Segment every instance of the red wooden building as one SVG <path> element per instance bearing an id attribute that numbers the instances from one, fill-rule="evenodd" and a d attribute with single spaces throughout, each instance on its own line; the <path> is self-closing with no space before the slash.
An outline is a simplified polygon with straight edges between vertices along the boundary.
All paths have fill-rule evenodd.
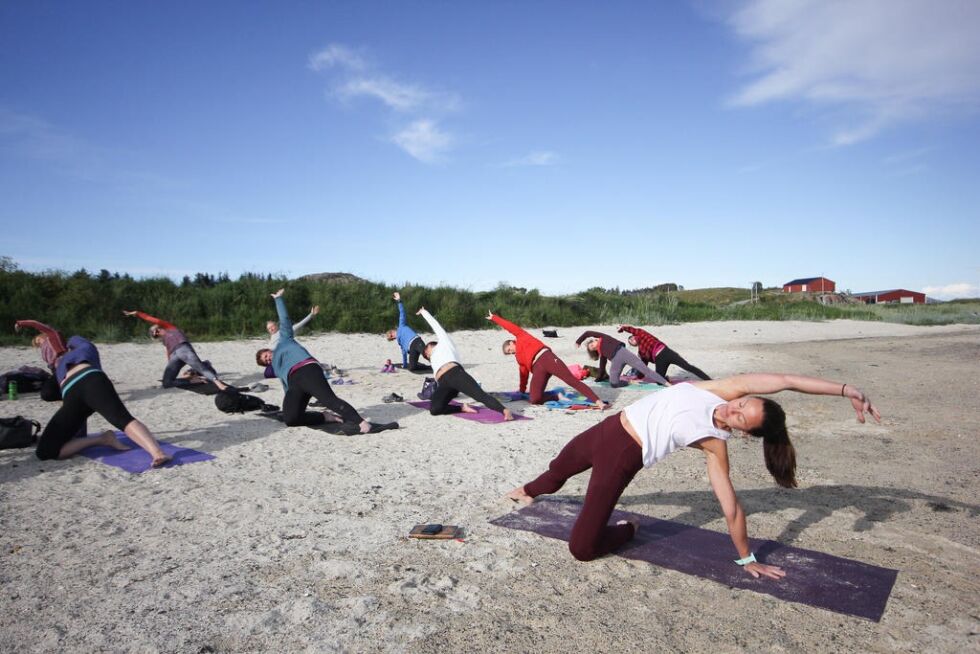
<path id="1" fill-rule="evenodd" d="M 904 289 L 892 289 L 890 290 L 856 293 L 852 296 L 869 304 L 884 303 L 909 303 L 924 304 L 927 296 L 923 293 L 911 291 Z"/>
<path id="2" fill-rule="evenodd" d="M 810 278 L 803 278 L 795 279 L 783 285 L 783 292 L 817 292 L 826 293 L 835 292 L 836 287 L 835 282 L 823 277 L 812 277 Z"/>

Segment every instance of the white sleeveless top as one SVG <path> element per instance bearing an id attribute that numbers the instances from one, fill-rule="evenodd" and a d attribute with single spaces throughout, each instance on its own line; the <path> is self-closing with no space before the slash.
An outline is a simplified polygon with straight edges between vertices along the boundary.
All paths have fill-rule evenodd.
<path id="1" fill-rule="evenodd" d="M 726 402 L 714 394 L 688 383 L 682 383 L 651 393 L 624 409 L 625 416 L 641 440 L 643 466 L 650 467 L 674 451 L 706 437 L 713 437 L 726 440 L 731 436 L 730 432 L 717 428 L 713 421 L 713 410 Z"/>

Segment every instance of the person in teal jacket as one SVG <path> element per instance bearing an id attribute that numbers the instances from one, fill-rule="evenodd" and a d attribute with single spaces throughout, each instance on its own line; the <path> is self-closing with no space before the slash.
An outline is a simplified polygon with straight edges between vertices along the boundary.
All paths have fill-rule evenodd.
<path id="1" fill-rule="evenodd" d="M 321 412 L 306 411 L 310 398 L 314 397 L 341 420 L 343 432 L 349 435 L 360 433 L 375 433 L 388 429 L 398 428 L 397 422 L 385 424 L 374 424 L 367 421 L 348 403 L 337 397 L 327 381 L 318 361 L 301 345 L 295 340 L 293 327 L 282 298 L 284 288 L 271 295 L 274 299 L 279 319 L 279 332 L 281 336 L 274 350 L 265 347 L 256 352 L 256 363 L 263 367 L 271 365 L 275 374 L 281 381 L 285 392 L 282 410 L 284 422 L 289 426 L 318 426 L 328 421 L 328 416 Z"/>

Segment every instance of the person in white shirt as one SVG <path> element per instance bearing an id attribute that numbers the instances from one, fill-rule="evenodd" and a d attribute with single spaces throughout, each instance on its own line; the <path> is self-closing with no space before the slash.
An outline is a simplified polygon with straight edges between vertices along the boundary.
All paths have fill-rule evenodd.
<path id="1" fill-rule="evenodd" d="M 437 387 L 431 398 L 430 415 L 439 415 L 463 412 L 476 413 L 476 409 L 469 404 L 455 405 L 449 403 L 461 393 L 483 404 L 488 408 L 501 413 L 506 421 L 514 420 L 512 412 L 506 408 L 495 398 L 484 391 L 469 373 L 465 371 L 459 360 L 459 354 L 452 340 L 435 318 L 423 307 L 418 310 L 417 314 L 422 316 L 430 326 L 437 339 L 426 344 L 423 355 L 431 364 L 437 383 Z"/>
<path id="2" fill-rule="evenodd" d="M 614 525 L 607 524 L 618 500 L 636 473 L 684 446 L 699 449 L 705 454 L 709 481 L 719 501 L 738 557 L 736 562 L 754 577 L 782 578 L 786 573 L 780 568 L 758 562 L 750 550 L 744 513 L 730 479 L 727 442 L 734 428 L 762 439 L 766 467 L 780 486 L 795 488 L 795 451 L 788 436 L 783 409 L 773 400 L 755 396 L 789 390 L 809 394 L 848 397 L 862 424 L 866 412 L 879 422 L 881 415 L 862 391 L 851 385 L 810 377 L 786 374 L 759 373 L 681 384 L 650 394 L 572 439 L 551 463 L 548 470 L 533 481 L 509 492 L 506 497 L 516 502 L 529 505 L 536 496 L 557 492 L 569 477 L 593 468 L 583 506 L 570 535 L 569 550 L 576 559 L 588 561 L 613 551 L 633 538 L 639 525 L 624 520 Z"/>

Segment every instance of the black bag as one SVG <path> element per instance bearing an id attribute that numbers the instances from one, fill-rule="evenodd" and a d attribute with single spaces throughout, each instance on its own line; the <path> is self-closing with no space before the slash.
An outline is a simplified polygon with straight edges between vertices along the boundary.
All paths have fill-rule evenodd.
<path id="1" fill-rule="evenodd" d="M 243 413 L 249 411 L 263 410 L 266 405 L 261 398 L 252 395 L 244 394 L 232 389 L 226 389 L 218 392 L 214 397 L 215 406 L 221 411 L 227 413 Z"/>
<path id="2" fill-rule="evenodd" d="M 546 329 L 541 331 L 544 337 L 557 338 L 558 336 L 557 330 L 550 330 Z"/>
<path id="3" fill-rule="evenodd" d="M 16 382 L 19 393 L 31 393 L 40 391 L 47 380 L 53 379 L 52 375 L 47 371 L 33 366 L 21 366 L 20 368 L 3 373 L 0 377 L 0 389 L 6 390 L 10 381 Z"/>
<path id="4" fill-rule="evenodd" d="M 0 449 L 9 449 L 35 446 L 41 427 L 39 422 L 27 419 L 21 416 L 10 418 L 0 418 Z"/>
<path id="5" fill-rule="evenodd" d="M 438 387 L 438 383 L 434 377 L 425 377 L 421 391 L 417 395 L 420 400 L 430 400 L 432 396 Z"/>

